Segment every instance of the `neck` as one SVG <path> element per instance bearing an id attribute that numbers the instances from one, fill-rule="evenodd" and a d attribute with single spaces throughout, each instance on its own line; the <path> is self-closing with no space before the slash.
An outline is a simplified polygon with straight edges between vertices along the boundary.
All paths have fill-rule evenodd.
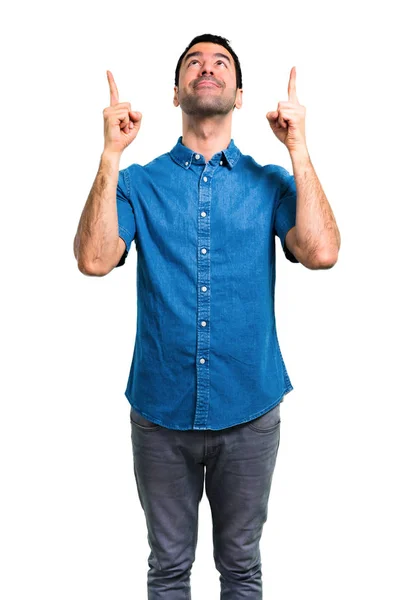
<path id="1" fill-rule="evenodd" d="M 193 151 L 203 155 L 207 163 L 211 159 L 213 155 L 227 148 L 231 140 L 231 128 L 232 114 L 226 115 L 222 115 L 206 118 L 196 118 L 195 116 L 182 113 L 183 119 L 183 124 L 182 143 Z"/>

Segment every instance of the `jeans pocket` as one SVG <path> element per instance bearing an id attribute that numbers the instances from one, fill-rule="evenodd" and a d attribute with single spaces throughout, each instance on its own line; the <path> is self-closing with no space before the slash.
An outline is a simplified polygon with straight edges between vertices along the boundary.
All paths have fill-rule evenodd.
<path id="1" fill-rule="evenodd" d="M 248 422 L 248 426 L 253 430 L 259 432 L 266 433 L 274 431 L 279 427 L 281 421 L 280 414 L 280 402 L 277 405 L 260 416 Z"/>
<path id="2" fill-rule="evenodd" d="M 141 429 L 145 430 L 154 431 L 161 428 L 162 426 L 149 420 L 143 416 L 132 407 L 131 406 L 130 415 L 130 421 L 132 425 Z"/>

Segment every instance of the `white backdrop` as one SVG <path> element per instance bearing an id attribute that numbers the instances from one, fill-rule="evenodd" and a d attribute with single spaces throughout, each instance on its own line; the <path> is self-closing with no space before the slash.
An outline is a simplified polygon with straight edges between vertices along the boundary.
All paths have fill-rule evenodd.
<path id="1" fill-rule="evenodd" d="M 239 57 L 243 73 L 243 108 L 234 112 L 232 136 L 240 149 L 261 164 L 277 163 L 292 171 L 289 153 L 273 134 L 265 115 L 285 99 L 291 66 L 297 67 L 297 96 L 307 110 L 306 131 L 309 153 L 339 225 L 342 241 L 338 263 L 329 271 L 312 271 L 286 260 L 277 237 L 276 318 L 280 345 L 294 387 L 281 406 L 281 441 L 262 541 L 264 595 L 271 600 L 353 600 L 357 598 L 394 600 L 400 597 L 400 583 L 395 573 L 399 560 L 399 395 L 397 381 L 399 322 L 398 264 L 399 174 L 398 35 L 393 2 L 295 2 L 197 3 L 71 2 L 63 4 L 40 1 L 20 2 L 3 13 L 1 93 L 2 213 L 2 356 L 0 434 L 1 471 L 0 596 L 6 600 L 26 600 L 146 599 L 147 531 L 134 480 L 128 402 L 124 394 L 132 357 L 136 322 L 136 250 L 133 244 L 126 264 L 100 279 L 79 273 L 72 249 L 79 218 L 97 171 L 103 146 L 103 109 L 110 103 L 106 69 L 113 71 L 121 99 L 144 114 L 140 134 L 122 155 L 121 169 L 136 161 L 143 165 L 172 148 L 181 132 L 181 109 L 173 107 L 174 70 L 180 54 L 195 35 L 212 32 L 228 38 Z M 192 599 L 219 598 L 219 578 L 212 559 L 212 521 L 206 494 L 201 501 L 197 553 L 192 572 Z"/>

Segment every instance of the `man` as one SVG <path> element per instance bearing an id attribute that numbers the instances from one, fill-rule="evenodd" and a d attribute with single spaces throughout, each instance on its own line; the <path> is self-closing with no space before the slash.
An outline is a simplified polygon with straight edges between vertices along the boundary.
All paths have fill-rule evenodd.
<path id="1" fill-rule="evenodd" d="M 209 33 L 192 39 L 177 63 L 173 103 L 182 110 L 183 134 L 172 149 L 144 166 L 135 163 L 119 172 L 119 157 L 139 132 L 142 115 L 120 101 L 112 74 L 108 72 L 111 102 L 104 111 L 105 143 L 97 176 L 82 214 L 74 244 L 79 269 L 87 275 L 102 276 L 124 263 L 134 239 L 137 252 L 137 329 L 132 364 L 125 394 L 129 400 L 135 475 L 140 502 L 146 517 L 149 545 L 148 595 L 149 599 L 180 600 L 190 598 L 190 574 L 195 555 L 198 527 L 198 506 L 203 494 L 204 479 L 212 514 L 215 565 L 220 574 L 221 599 L 262 598 L 260 542 L 280 438 L 280 401 L 293 389 L 278 344 L 274 311 L 275 264 L 275 234 L 279 237 L 287 259 L 311 269 L 330 268 L 336 263 L 341 240 L 334 216 L 311 163 L 305 139 L 305 110 L 296 97 L 296 72 L 293 66 L 289 81 L 289 99 L 278 103 L 277 110 L 266 114 L 272 130 L 290 153 L 294 176 L 278 165 L 261 165 L 240 151 L 231 138 L 232 112 L 242 106 L 242 75 L 239 61 L 227 39 Z"/>

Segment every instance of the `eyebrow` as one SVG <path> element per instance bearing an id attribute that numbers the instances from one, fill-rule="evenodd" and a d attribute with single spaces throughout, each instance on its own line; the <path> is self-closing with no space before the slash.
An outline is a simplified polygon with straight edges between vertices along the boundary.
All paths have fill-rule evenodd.
<path id="1" fill-rule="evenodd" d="M 196 51 L 189 53 L 185 58 L 184 62 L 186 63 L 191 57 L 198 56 L 203 56 L 203 53 L 199 51 Z M 215 53 L 211 56 L 215 57 L 219 57 L 224 58 L 230 63 L 231 63 L 230 57 L 225 54 L 221 53 Z"/>

